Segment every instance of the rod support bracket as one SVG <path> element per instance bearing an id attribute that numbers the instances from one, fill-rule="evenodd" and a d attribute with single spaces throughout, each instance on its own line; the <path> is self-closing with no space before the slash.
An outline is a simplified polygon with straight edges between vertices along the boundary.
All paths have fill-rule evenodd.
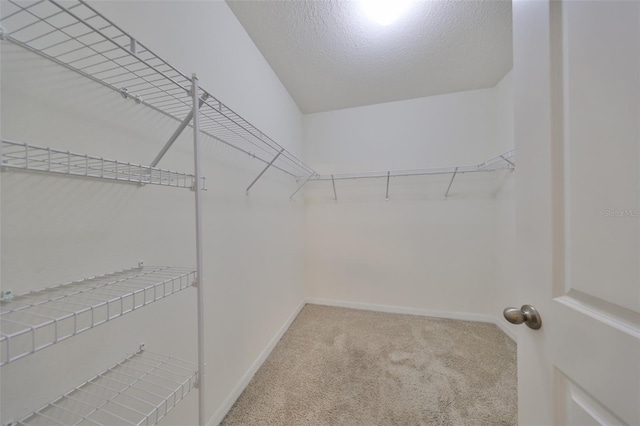
<path id="1" fill-rule="evenodd" d="M 333 189 L 334 195 L 334 199 L 337 203 L 337 196 L 335 184 L 334 176 L 332 173 L 331 177 Z"/>
<path id="2" fill-rule="evenodd" d="M 445 194 L 445 200 L 448 199 L 449 192 L 455 178 L 458 172 L 459 167 L 456 167 L 454 171 L 451 179 Z"/>
<path id="3" fill-rule="evenodd" d="M 142 260 L 141 259 L 138 263 L 138 268 L 141 269 L 144 267 L 144 261 Z"/>
<path id="4" fill-rule="evenodd" d="M 141 342 L 139 345 L 139 351 L 144 351 L 146 348 L 146 344 L 145 342 Z"/>
<path id="5" fill-rule="evenodd" d="M 0 40 L 7 40 L 7 37 L 8 35 L 4 27 L 0 26 Z"/>
<path id="6" fill-rule="evenodd" d="M 129 98 L 129 92 L 127 88 L 125 87 L 124 87 L 120 89 L 120 92 L 124 100 Z"/>
<path id="7" fill-rule="evenodd" d="M 388 171 L 387 176 L 386 190 L 386 194 L 385 201 L 388 201 L 389 199 L 389 193 L 390 175 L 390 171 Z"/>

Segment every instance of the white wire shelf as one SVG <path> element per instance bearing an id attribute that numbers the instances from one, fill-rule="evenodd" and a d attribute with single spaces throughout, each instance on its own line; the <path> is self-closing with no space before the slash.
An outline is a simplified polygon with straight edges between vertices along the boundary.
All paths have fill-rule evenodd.
<path id="1" fill-rule="evenodd" d="M 19 359 L 57 343 L 192 286 L 197 278 L 194 269 L 177 267 L 159 266 L 154 267 L 146 266 L 133 268 L 21 294 L 10 297 L 0 303 L 0 366 Z"/>
<path id="2" fill-rule="evenodd" d="M 161 419 L 197 385 L 197 365 L 171 357 L 151 352 L 145 350 L 132 355 L 73 389 L 57 399 L 13 424 L 22 425 L 154 425 Z"/>
<path id="3" fill-rule="evenodd" d="M 515 150 L 510 150 L 478 165 L 472 166 L 458 166 L 439 168 L 417 169 L 389 171 L 380 171 L 338 174 L 330 175 L 320 175 L 310 178 L 310 181 L 325 181 L 374 178 L 378 178 L 419 176 L 423 176 L 443 174 L 451 174 L 455 173 L 460 174 L 482 172 L 491 172 L 501 170 L 515 169 Z"/>
<path id="4" fill-rule="evenodd" d="M 114 181 L 188 188 L 193 188 L 194 175 L 152 167 L 66 151 L 19 142 L 2 139 L 0 147 L 0 166 L 4 168 L 17 169 L 110 180 Z M 206 179 L 202 178 L 202 188 L 204 189 Z"/>
<path id="5" fill-rule="evenodd" d="M 147 106 L 180 122 L 188 122 L 192 108 L 192 99 L 189 93 L 192 79 L 186 76 L 82 0 L 65 1 L 64 5 L 55 0 L 8 0 L 3 3 L 0 35 L 2 39 L 7 40 L 76 72 L 104 86 L 116 91 L 125 98 Z M 199 97 L 202 101 L 200 126 L 201 132 L 218 141 L 268 164 L 278 155 L 272 166 L 294 177 L 316 174 L 311 168 L 294 155 L 286 150 L 204 89 L 200 89 Z"/>
<path id="6" fill-rule="evenodd" d="M 420 169 L 388 171 L 350 173 L 310 176 L 305 182 L 310 181 L 314 182 L 327 181 L 331 181 L 335 202 L 338 198 L 335 182 L 341 180 L 371 179 L 382 178 L 386 179 L 386 199 L 389 200 L 390 186 L 390 178 L 420 176 L 446 175 L 450 174 L 451 178 L 445 193 L 443 197 L 447 198 L 457 175 L 471 173 L 484 173 L 505 170 L 511 171 L 515 169 L 516 160 L 515 153 L 513 149 L 474 166 L 460 166 L 440 168 Z"/>

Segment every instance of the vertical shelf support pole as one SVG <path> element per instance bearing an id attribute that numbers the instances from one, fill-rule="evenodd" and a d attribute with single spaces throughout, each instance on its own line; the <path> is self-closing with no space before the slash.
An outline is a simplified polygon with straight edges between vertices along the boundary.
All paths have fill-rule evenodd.
<path id="1" fill-rule="evenodd" d="M 334 200 L 337 201 L 337 195 L 335 185 L 334 175 L 332 174 L 331 176 L 333 188 L 334 196 Z"/>
<path id="2" fill-rule="evenodd" d="M 196 244 L 197 294 L 198 363 L 198 410 L 199 426 L 204 426 L 206 422 L 205 413 L 205 389 L 206 379 L 205 375 L 204 332 L 204 320 L 203 267 L 201 209 L 201 200 L 202 190 L 199 184 L 201 177 L 200 146 L 199 115 L 200 100 L 198 95 L 199 89 L 198 79 L 195 74 L 192 74 L 192 88 L 193 108 L 194 162 L 194 178 L 196 237 Z"/>
<path id="3" fill-rule="evenodd" d="M 390 170 L 387 175 L 386 195 L 386 200 L 390 199 L 389 198 L 389 193 L 390 175 Z"/>
<path id="4" fill-rule="evenodd" d="M 252 182 L 247 188 L 246 191 L 247 196 L 249 192 L 249 191 L 252 187 L 262 176 L 273 164 L 282 153 L 285 149 L 283 147 L 278 153 L 267 165 L 261 172 Z"/>
<path id="5" fill-rule="evenodd" d="M 446 192 L 445 195 L 445 200 L 448 196 L 448 194 L 454 180 L 456 176 L 458 169 L 458 167 L 455 168 L 455 169 L 452 177 Z"/>

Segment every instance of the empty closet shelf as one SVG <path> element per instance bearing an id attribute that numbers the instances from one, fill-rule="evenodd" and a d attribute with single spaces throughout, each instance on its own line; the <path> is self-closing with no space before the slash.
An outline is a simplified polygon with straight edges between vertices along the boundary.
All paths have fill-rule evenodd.
<path id="1" fill-rule="evenodd" d="M 77 153 L 2 139 L 0 148 L 1 166 L 5 168 L 19 169 L 40 172 L 87 177 L 114 181 L 188 188 L 193 188 L 194 175 L 126 162 Z M 204 190 L 204 178 L 202 185 Z"/>
<path id="2" fill-rule="evenodd" d="M 195 269 L 163 266 L 152 267 L 146 266 L 130 269 L 17 295 L 0 303 L 0 366 L 14 361 L 151 303 L 192 286 L 196 279 Z"/>
<path id="3" fill-rule="evenodd" d="M 154 425 L 162 418 L 196 386 L 198 365 L 171 357 L 145 351 L 140 351 L 94 377 L 16 423 L 22 425 Z"/>

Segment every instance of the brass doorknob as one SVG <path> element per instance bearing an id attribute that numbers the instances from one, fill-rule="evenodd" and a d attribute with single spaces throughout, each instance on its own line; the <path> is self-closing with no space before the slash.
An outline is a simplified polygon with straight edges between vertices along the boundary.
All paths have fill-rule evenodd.
<path id="1" fill-rule="evenodd" d="M 508 307 L 503 312 L 505 319 L 511 323 L 516 324 L 520 324 L 524 323 L 530 328 L 536 330 L 541 328 L 542 321 L 540 316 L 537 310 L 531 305 L 523 305 L 520 309 Z"/>

